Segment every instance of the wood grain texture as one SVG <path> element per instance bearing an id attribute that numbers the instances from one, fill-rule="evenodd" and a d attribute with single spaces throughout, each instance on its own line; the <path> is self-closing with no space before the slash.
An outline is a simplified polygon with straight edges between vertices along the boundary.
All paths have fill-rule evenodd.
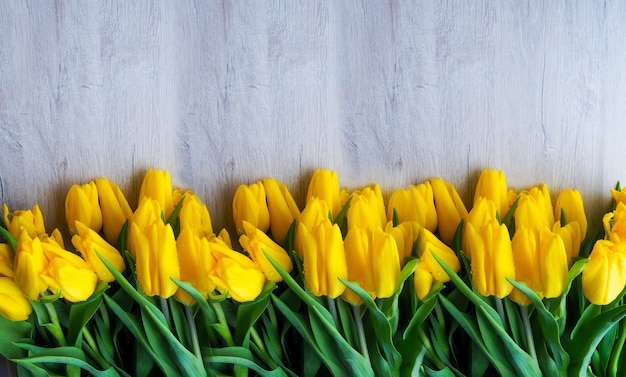
<path id="1" fill-rule="evenodd" d="M 119 183 L 133 203 L 143 174 L 150 166 L 170 170 L 175 186 L 193 189 L 207 202 L 216 227 L 231 226 L 230 203 L 235 187 L 270 175 L 286 183 L 301 204 L 309 177 L 316 166 L 337 170 L 342 186 L 354 189 L 377 181 L 386 192 L 439 175 L 454 184 L 468 202 L 480 170 L 487 167 L 504 170 L 511 186 L 522 189 L 544 181 L 554 193 L 568 186 L 581 190 L 591 218 L 596 224 L 609 202 L 609 188 L 626 177 L 626 169 L 621 152 L 626 141 L 625 117 L 626 3 L 619 1 L 354 1 L 122 1 L 100 2 L 68 1 L 0 1 L 0 200 L 14 210 L 41 204 L 49 228 L 62 225 L 63 198 L 70 185 L 103 176 Z"/>

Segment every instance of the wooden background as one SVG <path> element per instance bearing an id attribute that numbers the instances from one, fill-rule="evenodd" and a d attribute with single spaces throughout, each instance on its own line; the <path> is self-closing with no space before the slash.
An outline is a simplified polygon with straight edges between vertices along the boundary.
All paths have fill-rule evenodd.
<path id="1" fill-rule="evenodd" d="M 287 184 L 301 205 L 309 177 L 316 167 L 336 169 L 343 187 L 354 189 L 377 181 L 388 195 L 393 189 L 439 176 L 454 184 L 468 203 L 479 172 L 486 167 L 504 170 L 511 186 L 522 189 L 544 181 L 554 194 L 568 186 L 582 191 L 590 218 L 598 228 L 601 214 L 609 207 L 609 189 L 626 177 L 626 128 L 626 2 L 614 1 L 204 1 L 24 1 L 0 1 L 0 200 L 16 210 L 41 204 L 49 230 L 63 224 L 63 202 L 68 186 L 103 176 L 119 184 L 134 204 L 142 175 L 150 166 L 170 171 L 175 186 L 193 189 L 207 202 L 216 228 L 232 227 L 231 200 L 235 187 L 270 175 Z"/>

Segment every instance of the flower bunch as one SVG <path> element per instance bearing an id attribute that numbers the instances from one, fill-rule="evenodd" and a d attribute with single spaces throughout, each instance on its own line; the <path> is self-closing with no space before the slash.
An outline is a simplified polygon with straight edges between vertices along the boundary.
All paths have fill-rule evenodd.
<path id="1" fill-rule="evenodd" d="M 0 328 L 7 335 L 0 343 L 0 353 L 14 362 L 20 375 L 174 376 L 233 375 L 307 376 L 442 375 L 616 375 L 625 362 L 621 350 L 626 339 L 624 294 L 626 235 L 626 198 L 619 188 L 612 190 L 614 205 L 603 218 L 604 233 L 590 236 L 581 193 L 569 188 L 554 195 L 544 183 L 519 191 L 509 188 L 503 172 L 486 169 L 479 176 L 471 203 L 464 203 L 454 186 L 440 177 L 385 193 L 376 183 L 353 191 L 341 187 L 335 171 L 317 169 L 310 178 L 304 204 L 298 205 L 286 185 L 270 177 L 237 187 L 232 200 L 233 236 L 225 229 L 215 233 L 208 208 L 192 190 L 174 188 L 168 171 L 149 169 L 143 177 L 136 207 L 132 208 L 118 185 L 103 178 L 69 187 L 64 207 L 70 242 L 65 242 L 59 228 L 47 234 L 40 209 L 10 211 L 5 203 L 0 231 L 6 243 L 0 245 Z"/>

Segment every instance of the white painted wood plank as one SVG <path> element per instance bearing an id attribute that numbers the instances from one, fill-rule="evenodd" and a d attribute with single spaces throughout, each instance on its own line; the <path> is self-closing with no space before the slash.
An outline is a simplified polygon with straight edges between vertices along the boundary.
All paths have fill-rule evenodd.
<path id="1" fill-rule="evenodd" d="M 504 170 L 513 186 L 523 188 L 545 181 L 555 192 L 570 185 L 581 190 L 596 223 L 609 197 L 608 189 L 626 176 L 626 167 L 619 157 L 626 141 L 624 100 L 626 5 L 621 2 L 552 1 L 523 3 L 483 1 L 468 2 L 452 1 L 295 1 L 256 2 L 230 1 L 116 1 L 99 3 L 61 0 L 56 2 L 2 2 L 0 11 L 0 197 L 14 209 L 41 203 L 50 226 L 62 225 L 62 200 L 69 185 L 104 175 L 120 184 L 134 202 L 142 174 L 149 166 L 170 170 L 176 185 L 191 188 L 207 201 L 217 227 L 230 226 L 230 200 L 236 186 L 271 175 L 287 183 L 301 203 L 311 170 L 319 166 L 337 170 L 343 185 L 354 189 L 376 181 L 387 191 L 439 175 L 455 184 L 465 199 L 470 199 L 479 170 L 488 166 Z"/>

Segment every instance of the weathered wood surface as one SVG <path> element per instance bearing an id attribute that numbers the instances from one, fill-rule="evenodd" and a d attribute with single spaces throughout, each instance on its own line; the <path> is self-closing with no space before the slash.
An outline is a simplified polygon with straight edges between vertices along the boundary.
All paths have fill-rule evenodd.
<path id="1" fill-rule="evenodd" d="M 609 204 L 609 189 L 626 176 L 623 152 L 626 141 L 626 1 L 499 1 L 0 1 L 0 200 L 14 210 L 41 204 L 49 227 L 61 225 L 64 196 L 69 185 L 104 176 L 118 183 L 134 203 L 142 175 L 149 166 L 169 170 L 176 186 L 195 190 L 208 204 L 216 227 L 231 226 L 230 203 L 235 187 L 270 175 L 286 183 L 301 204 L 306 185 L 314 167 L 336 169 L 343 187 L 356 188 L 377 181 L 386 192 L 439 175 L 454 184 L 468 202 L 480 170 L 486 167 L 504 170 L 511 186 L 522 189 L 544 181 L 555 194 L 567 186 L 580 189 L 595 224 Z"/>

